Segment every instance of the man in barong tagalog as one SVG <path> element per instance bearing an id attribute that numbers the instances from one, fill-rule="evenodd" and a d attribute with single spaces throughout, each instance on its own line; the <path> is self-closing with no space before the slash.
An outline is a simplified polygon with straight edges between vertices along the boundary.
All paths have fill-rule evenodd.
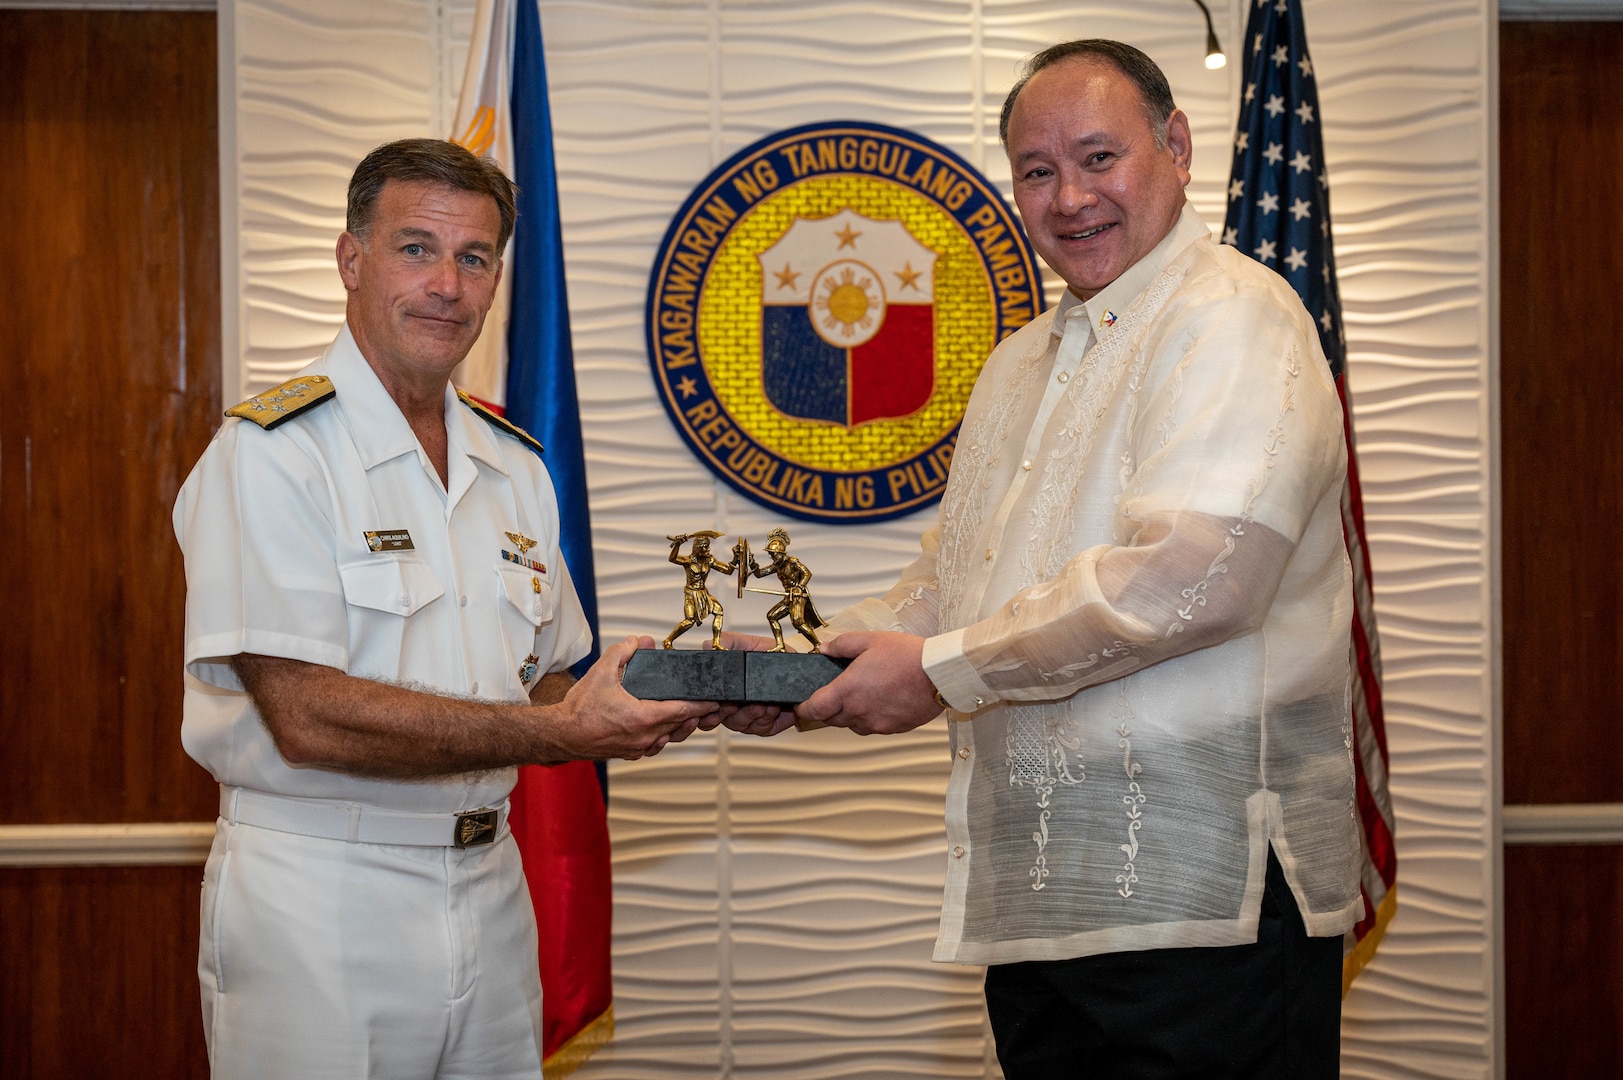
<path id="1" fill-rule="evenodd" d="M 995 347 L 969 400 L 946 491 L 918 558 L 885 597 L 866 600 L 833 618 L 823 652 L 851 665 L 797 708 L 798 720 L 867 734 L 905 732 L 946 713 L 953 760 L 946 801 L 946 887 L 935 959 L 987 966 L 985 994 L 1000 1061 L 1009 1080 L 1077 1076 L 1327 1080 L 1338 1075 L 1342 936 L 1363 914 L 1348 697 L 1351 590 L 1339 508 L 1346 467 L 1341 408 L 1311 317 L 1282 277 L 1221 244 L 1186 201 L 1193 138 L 1160 69 L 1137 48 L 1097 39 L 1057 45 L 1033 57 L 1006 100 L 1000 125 L 1018 206 L 1035 249 L 1069 286 L 1059 303 Z M 729 720 L 736 729 L 772 735 L 792 716 Z M 765 640 L 731 637 L 735 647 L 765 648 Z"/>

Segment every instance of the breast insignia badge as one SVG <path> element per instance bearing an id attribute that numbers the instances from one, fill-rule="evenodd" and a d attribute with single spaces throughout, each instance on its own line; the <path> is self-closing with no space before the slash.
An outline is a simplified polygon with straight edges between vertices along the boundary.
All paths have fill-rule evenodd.
<path id="1" fill-rule="evenodd" d="M 964 407 L 981 366 L 994 345 L 1043 310 L 1037 262 L 1019 225 L 996 189 L 954 153 L 914 133 L 864 122 L 825 122 L 775 133 L 740 151 L 699 184 L 671 223 L 651 272 L 646 329 L 650 359 L 665 408 L 694 453 L 733 488 L 773 510 L 809 520 L 859 523 L 898 516 L 930 504 L 942 493 Z"/>
<path id="2" fill-rule="evenodd" d="M 545 564 L 539 560 L 528 558 L 527 553 L 538 545 L 538 541 L 532 539 L 521 533 L 508 531 L 503 533 L 518 550 L 517 554 L 501 548 L 501 556 L 503 560 L 529 569 L 539 574 L 547 573 Z M 538 580 L 534 591 L 540 592 Z"/>

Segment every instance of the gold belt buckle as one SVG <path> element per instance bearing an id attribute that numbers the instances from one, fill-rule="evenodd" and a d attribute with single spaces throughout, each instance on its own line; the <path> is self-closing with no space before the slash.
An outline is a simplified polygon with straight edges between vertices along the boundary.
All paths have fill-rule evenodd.
<path id="1" fill-rule="evenodd" d="M 493 843 L 495 839 L 499 810 L 491 808 L 482 808 L 456 814 L 453 843 L 458 848 L 465 848 Z"/>

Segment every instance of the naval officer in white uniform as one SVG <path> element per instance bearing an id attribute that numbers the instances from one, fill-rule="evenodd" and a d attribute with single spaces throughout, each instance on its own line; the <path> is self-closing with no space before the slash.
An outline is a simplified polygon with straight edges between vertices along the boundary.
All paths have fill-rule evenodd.
<path id="1" fill-rule="evenodd" d="M 497 166 L 445 141 L 412 140 L 381 146 L 356 167 L 336 262 L 348 296 L 345 323 L 324 356 L 281 387 L 235 407 L 184 485 L 173 514 L 187 573 L 183 744 L 221 783 L 221 815 L 205 873 L 199 967 L 208 1050 L 215 1077 L 539 1078 L 541 1001 L 533 913 L 505 809 L 518 764 L 650 755 L 716 717 L 714 704 L 636 701 L 620 687 L 620 673 L 637 640 L 616 643 L 578 683 L 566 671 L 590 650 L 590 634 L 559 551 L 558 506 L 534 439 L 457 395 L 448 378 L 478 337 L 498 283 L 515 213 L 513 186 Z"/>

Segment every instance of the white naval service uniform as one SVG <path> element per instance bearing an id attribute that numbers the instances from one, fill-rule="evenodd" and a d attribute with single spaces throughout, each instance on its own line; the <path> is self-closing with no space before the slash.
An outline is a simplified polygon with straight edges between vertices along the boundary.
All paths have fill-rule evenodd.
<path id="1" fill-rule="evenodd" d="M 533 913 L 504 809 L 516 769 L 397 782 L 288 765 L 227 662 L 239 652 L 285 657 L 453 696 L 522 703 L 539 675 L 564 669 L 590 651 L 591 636 L 561 557 L 555 493 L 538 455 L 518 437 L 480 418 L 447 388 L 448 483 L 443 485 L 409 425 L 358 350 L 346 324 L 323 357 L 300 374 L 329 378 L 336 395 L 270 429 L 227 419 L 183 486 L 173 514 L 187 575 L 183 744 L 222 784 L 222 814 L 205 873 L 199 967 L 206 1036 L 216 1077 L 537 1077 L 541 1066 L 540 997 Z M 457 811 L 501 806 L 494 844 L 453 847 Z"/>

